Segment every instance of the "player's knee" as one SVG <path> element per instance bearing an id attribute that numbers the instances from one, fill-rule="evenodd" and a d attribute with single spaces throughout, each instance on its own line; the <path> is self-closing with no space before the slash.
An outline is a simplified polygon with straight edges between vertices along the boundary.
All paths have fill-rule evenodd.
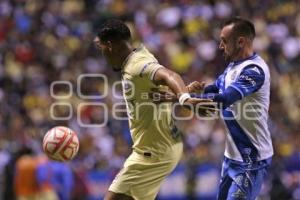
<path id="1" fill-rule="evenodd" d="M 105 200 L 135 200 L 131 197 L 123 194 L 116 193 L 109 191 L 108 191 L 105 196 L 104 199 Z"/>

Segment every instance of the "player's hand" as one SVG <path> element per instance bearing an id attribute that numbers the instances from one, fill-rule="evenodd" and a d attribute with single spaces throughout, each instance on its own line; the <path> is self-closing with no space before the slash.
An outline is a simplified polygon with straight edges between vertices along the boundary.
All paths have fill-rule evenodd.
<path id="1" fill-rule="evenodd" d="M 183 103 L 185 104 L 189 104 L 193 105 L 202 104 L 212 103 L 213 101 L 210 99 L 193 98 L 189 98 Z"/>
<path id="2" fill-rule="evenodd" d="M 210 102 L 212 103 L 204 104 L 200 104 L 196 106 L 195 112 L 196 112 L 201 116 L 213 116 L 217 114 L 220 110 L 219 111 L 218 104 L 215 102 Z"/>
<path id="3" fill-rule="evenodd" d="M 205 82 L 201 82 L 201 83 L 197 81 L 194 81 L 188 85 L 187 88 L 189 93 L 202 93 L 205 87 Z"/>
<path id="4" fill-rule="evenodd" d="M 196 112 L 201 116 L 211 116 L 217 113 L 219 110 L 217 106 L 217 103 L 210 99 L 204 99 L 194 98 L 190 98 L 189 100 L 188 98 L 184 104 L 184 108 L 185 107 Z"/>
<path id="5" fill-rule="evenodd" d="M 177 96 L 172 92 L 168 90 L 164 90 L 156 88 L 151 89 L 151 91 L 153 92 L 149 93 L 150 98 L 152 99 L 154 103 L 171 102 L 177 102 L 178 100 Z"/>

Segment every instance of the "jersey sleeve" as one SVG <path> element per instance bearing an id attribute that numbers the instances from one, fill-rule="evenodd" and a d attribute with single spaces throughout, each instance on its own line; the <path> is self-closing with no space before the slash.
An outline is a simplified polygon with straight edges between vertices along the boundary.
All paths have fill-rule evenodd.
<path id="1" fill-rule="evenodd" d="M 265 76 L 264 72 L 261 67 L 260 67 L 256 65 L 251 65 L 246 67 L 245 67 L 240 74 L 236 81 L 232 83 L 229 87 L 233 87 L 235 89 L 244 97 L 253 93 L 254 93 L 259 90 L 262 86 L 265 80 Z"/>
<path id="2" fill-rule="evenodd" d="M 160 65 L 157 61 L 150 61 L 148 62 L 142 62 L 138 63 L 136 67 L 136 71 L 135 75 L 140 77 L 142 78 L 144 77 L 150 80 L 153 80 L 154 76 L 158 69 L 162 68 L 164 66 Z"/>
<path id="3" fill-rule="evenodd" d="M 204 88 L 204 93 L 203 91 L 204 94 L 213 93 L 218 93 L 219 91 L 219 89 L 215 83 L 210 85 L 209 85 Z"/>
<path id="4" fill-rule="evenodd" d="M 221 94 L 214 93 L 198 94 L 194 94 L 190 95 L 194 98 L 209 99 L 210 99 L 218 103 L 218 107 L 224 109 L 225 109 L 234 103 L 242 98 L 241 94 L 235 89 L 231 87 L 229 87 Z"/>
<path id="5" fill-rule="evenodd" d="M 223 85 L 221 84 L 224 84 L 224 78 L 225 80 L 224 74 L 221 74 L 216 80 L 214 83 L 214 84 L 218 89 L 222 88 Z"/>

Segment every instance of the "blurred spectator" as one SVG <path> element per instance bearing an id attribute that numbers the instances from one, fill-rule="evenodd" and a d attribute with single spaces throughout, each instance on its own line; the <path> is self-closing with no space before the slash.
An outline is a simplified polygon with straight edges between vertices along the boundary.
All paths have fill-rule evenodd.
<path id="1" fill-rule="evenodd" d="M 34 200 L 41 199 L 50 200 L 54 200 L 58 199 L 53 186 L 51 183 L 51 171 L 48 169 L 43 171 L 44 176 L 48 176 L 47 179 L 42 181 L 38 180 L 41 176 L 38 170 L 41 166 L 46 166 L 47 158 L 33 155 L 32 152 L 28 152 L 28 154 L 23 155 L 17 160 L 16 164 L 14 182 L 14 188 L 16 195 L 16 199 L 21 200 Z"/>
<path id="2" fill-rule="evenodd" d="M 51 161 L 47 160 L 43 163 L 42 163 L 37 167 L 36 172 L 36 177 L 39 187 L 52 187 L 54 191 L 55 191 L 57 195 L 59 200 L 68 200 L 71 198 L 71 194 L 73 186 L 73 175 L 71 169 L 67 164 L 55 161 Z"/>

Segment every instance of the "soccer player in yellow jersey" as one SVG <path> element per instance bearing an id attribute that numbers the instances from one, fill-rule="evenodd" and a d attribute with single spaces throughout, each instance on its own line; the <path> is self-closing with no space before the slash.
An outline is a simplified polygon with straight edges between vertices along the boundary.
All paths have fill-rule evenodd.
<path id="1" fill-rule="evenodd" d="M 123 95 L 126 102 L 130 128 L 133 143 L 132 152 L 125 162 L 123 167 L 112 183 L 105 197 L 105 200 L 154 200 L 159 190 L 159 188 L 164 178 L 171 173 L 181 158 L 183 147 L 180 135 L 173 123 L 171 115 L 171 104 L 167 103 L 158 105 L 152 103 L 152 100 L 148 96 L 152 88 L 156 88 L 160 85 L 168 86 L 178 97 L 180 105 L 187 104 L 194 104 L 210 101 L 202 99 L 194 99 L 189 96 L 188 90 L 180 76 L 159 64 L 155 57 L 142 45 L 134 49 L 130 42 L 131 38 L 130 30 L 122 21 L 116 20 L 108 20 L 102 27 L 94 41 L 96 48 L 100 50 L 108 63 L 116 71 L 121 71 L 123 87 Z"/>

